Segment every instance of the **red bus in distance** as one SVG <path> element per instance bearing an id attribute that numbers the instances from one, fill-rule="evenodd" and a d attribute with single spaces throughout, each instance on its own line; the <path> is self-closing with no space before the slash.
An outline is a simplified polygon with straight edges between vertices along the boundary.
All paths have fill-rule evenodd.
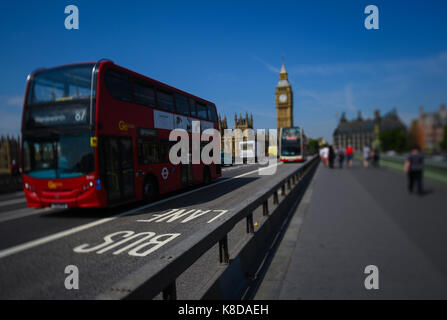
<path id="1" fill-rule="evenodd" d="M 300 127 L 291 127 L 287 128 L 281 128 L 280 135 L 280 162 L 302 162 L 306 160 L 306 154 L 307 138 L 302 128 Z"/>
<path id="2" fill-rule="evenodd" d="M 101 60 L 93 63 L 80 63 L 36 71 L 28 77 L 22 120 L 22 165 L 24 190 L 29 207 L 105 207 L 140 200 L 153 201 L 159 195 L 202 183 L 207 183 L 221 176 L 221 165 L 213 163 L 207 166 L 202 163 L 173 165 L 169 160 L 169 149 L 175 142 L 169 142 L 169 133 L 176 128 L 186 129 L 191 134 L 191 121 L 200 121 L 201 131 L 212 128 L 219 129 L 216 107 L 213 103 L 119 66 L 108 60 Z"/>

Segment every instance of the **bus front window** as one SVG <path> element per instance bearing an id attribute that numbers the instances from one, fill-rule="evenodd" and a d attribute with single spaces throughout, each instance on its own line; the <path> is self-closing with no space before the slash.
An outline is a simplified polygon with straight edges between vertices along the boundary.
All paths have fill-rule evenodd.
<path id="1" fill-rule="evenodd" d="M 281 155 L 284 156 L 296 156 L 301 154 L 301 148 L 299 142 L 294 144 L 288 144 L 283 142 L 281 151 Z"/>
<path id="2" fill-rule="evenodd" d="M 34 178 L 49 179 L 79 177 L 90 173 L 94 171 L 94 151 L 90 144 L 90 132 L 84 133 L 55 135 L 37 138 L 25 138 L 23 145 L 23 153 L 24 173 Z"/>
<path id="3" fill-rule="evenodd" d="M 35 76 L 31 85 L 27 101 L 27 105 L 32 105 L 46 103 L 54 103 L 60 101 L 80 100 L 90 98 L 91 90 L 91 82 L 93 65 L 89 64 L 84 65 L 80 65 L 57 68 L 46 71 L 42 71 Z M 93 92 L 93 96 L 95 96 L 95 92 Z"/>

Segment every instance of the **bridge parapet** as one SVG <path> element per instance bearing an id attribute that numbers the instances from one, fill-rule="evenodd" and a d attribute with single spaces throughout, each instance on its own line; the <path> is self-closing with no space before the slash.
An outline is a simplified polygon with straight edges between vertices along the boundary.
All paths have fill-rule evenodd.
<path id="1" fill-rule="evenodd" d="M 307 184 L 315 171 L 320 160 L 319 157 L 314 157 L 287 177 L 273 185 L 260 190 L 235 207 L 231 209 L 229 214 L 220 217 L 221 223 L 217 225 L 207 225 L 199 232 L 192 235 L 167 251 L 160 259 L 151 261 L 116 284 L 107 291 L 97 297 L 99 299 L 152 299 L 162 291 L 164 299 L 177 299 L 176 279 L 204 254 L 218 243 L 219 251 L 219 262 L 222 267 L 219 273 L 199 294 L 198 298 L 228 299 L 241 297 L 252 276 L 264 259 L 265 253 L 270 247 L 278 232 L 277 232 L 288 216 L 299 195 Z M 230 259 L 228 248 L 228 235 L 235 225 L 245 219 L 246 223 L 246 232 L 248 236 L 234 258 Z M 263 218 L 258 229 L 254 228 L 253 211 L 262 206 Z M 220 281 L 225 278 L 227 282 L 229 278 L 240 281 L 229 286 Z M 269 198 L 275 207 L 269 212 Z"/>

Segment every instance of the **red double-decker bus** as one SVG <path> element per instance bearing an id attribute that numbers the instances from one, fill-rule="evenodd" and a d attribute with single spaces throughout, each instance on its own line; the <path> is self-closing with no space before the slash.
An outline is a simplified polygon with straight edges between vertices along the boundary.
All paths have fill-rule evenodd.
<path id="1" fill-rule="evenodd" d="M 307 138 L 302 128 L 300 127 L 290 127 L 286 128 L 281 128 L 280 135 L 280 162 L 302 162 L 306 160 L 306 156 Z"/>
<path id="2" fill-rule="evenodd" d="M 213 103 L 121 67 L 108 60 L 101 60 L 97 62 L 75 64 L 36 71 L 28 77 L 22 120 L 22 165 L 24 189 L 29 207 L 104 207 L 139 200 L 153 201 L 157 196 L 196 184 L 207 183 L 221 175 L 221 164 L 171 164 L 168 157 L 170 148 L 175 142 L 169 142 L 169 134 L 173 128 L 181 128 L 191 132 L 191 121 L 200 121 L 201 129 L 219 129 L 216 107 Z"/>

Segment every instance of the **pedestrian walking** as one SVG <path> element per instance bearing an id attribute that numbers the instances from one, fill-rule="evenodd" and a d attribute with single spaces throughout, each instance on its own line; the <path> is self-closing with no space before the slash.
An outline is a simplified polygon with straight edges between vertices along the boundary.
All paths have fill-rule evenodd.
<path id="1" fill-rule="evenodd" d="M 9 184 L 12 185 L 12 183 L 18 184 L 20 183 L 19 178 L 19 170 L 17 165 L 16 160 L 12 160 L 10 167 L 10 175 Z"/>
<path id="2" fill-rule="evenodd" d="M 373 167 L 379 167 L 380 156 L 380 152 L 379 149 L 375 148 L 373 151 L 372 160 Z"/>
<path id="3" fill-rule="evenodd" d="M 329 168 L 333 169 L 334 167 L 334 163 L 336 156 L 333 146 L 331 146 L 333 145 L 329 146 L 328 158 L 329 164 Z"/>
<path id="4" fill-rule="evenodd" d="M 352 166 L 353 155 L 354 151 L 351 145 L 347 145 L 349 146 L 346 149 L 346 153 L 348 168 L 351 168 Z"/>
<path id="5" fill-rule="evenodd" d="M 363 148 L 363 161 L 364 167 L 369 167 L 369 163 L 371 158 L 371 151 L 369 147 L 370 146 L 365 145 Z"/>
<path id="6" fill-rule="evenodd" d="M 418 148 L 414 148 L 410 154 L 405 162 L 405 171 L 407 174 L 408 184 L 408 188 L 409 194 L 413 192 L 414 185 L 416 182 L 418 194 L 423 195 L 423 180 L 424 158 L 420 152 Z"/>
<path id="7" fill-rule="evenodd" d="M 328 164 L 329 152 L 329 148 L 326 146 L 324 147 L 320 150 L 320 155 L 325 165 L 328 166 L 329 162 Z"/>
<path id="8" fill-rule="evenodd" d="M 345 157 L 345 149 L 341 147 L 337 149 L 337 156 L 339 164 L 339 168 L 342 169 L 343 167 L 343 165 Z"/>

